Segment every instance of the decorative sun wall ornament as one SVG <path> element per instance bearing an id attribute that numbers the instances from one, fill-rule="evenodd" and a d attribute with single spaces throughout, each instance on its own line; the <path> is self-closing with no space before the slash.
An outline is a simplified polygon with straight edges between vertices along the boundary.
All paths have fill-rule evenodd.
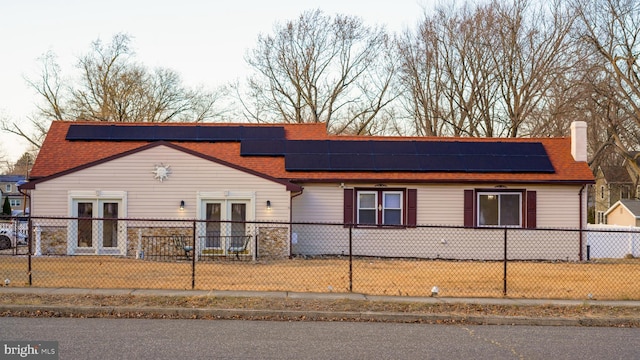
<path id="1" fill-rule="evenodd" d="M 162 163 L 158 164 L 160 165 L 155 164 L 155 170 L 151 172 L 154 174 L 154 178 L 162 182 L 168 178 L 168 177 L 171 173 L 170 167 L 169 165 L 165 165 Z"/>

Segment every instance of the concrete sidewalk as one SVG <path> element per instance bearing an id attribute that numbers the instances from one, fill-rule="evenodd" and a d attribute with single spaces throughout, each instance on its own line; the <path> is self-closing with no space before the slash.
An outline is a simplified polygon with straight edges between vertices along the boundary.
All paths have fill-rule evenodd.
<path id="1" fill-rule="evenodd" d="M 475 316 L 464 316 L 449 314 L 437 314 L 358 311 L 319 311 L 232 309 L 190 308 L 164 307 L 98 306 L 25 305 L 0 304 L 0 312 L 23 313 L 38 312 L 52 312 L 60 316 L 108 316 L 108 314 L 154 314 L 160 317 L 183 318 L 208 318 L 287 319 L 330 320 L 420 322 L 515 325 L 596 326 L 623 326 L 631 323 L 640 324 L 640 301 L 559 300 L 543 299 L 475 298 L 411 297 L 369 295 L 353 293 L 321 293 L 195 290 L 114 289 L 42 288 L 0 287 L 0 294 L 71 295 L 180 297 L 199 297 L 271 298 L 313 300 L 343 300 L 400 303 L 443 304 L 457 304 L 495 306 L 594 306 L 629 308 L 638 308 L 637 316 L 633 318 L 560 318 L 481 315 Z"/>

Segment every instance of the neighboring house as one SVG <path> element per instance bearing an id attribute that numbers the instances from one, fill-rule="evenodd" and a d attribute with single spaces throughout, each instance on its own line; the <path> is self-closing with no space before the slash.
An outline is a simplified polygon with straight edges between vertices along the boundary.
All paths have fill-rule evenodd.
<path id="1" fill-rule="evenodd" d="M 326 134 L 325 124 L 140 124 L 86 123 L 54 121 L 33 167 L 29 181 L 23 188 L 30 191 L 32 216 L 57 216 L 105 218 L 155 218 L 254 221 L 284 224 L 273 234 L 278 225 L 224 229 L 198 224 L 196 252 L 203 254 L 218 244 L 209 244 L 206 237 L 210 232 L 257 235 L 267 230 L 280 246 L 266 253 L 283 257 L 293 254 L 340 254 L 347 249 L 347 242 L 332 242 L 333 237 L 354 238 L 354 253 L 373 256 L 459 257 L 461 245 L 473 250 L 472 258 L 493 259 L 503 257 L 501 247 L 492 247 L 476 234 L 486 236 L 494 231 L 470 229 L 478 227 L 501 228 L 583 228 L 586 224 L 586 185 L 594 183 L 594 177 L 586 162 L 586 122 L 572 124 L 572 137 L 530 139 L 331 136 Z M 81 220 L 69 222 L 64 237 L 66 254 L 110 254 L 131 255 L 136 231 L 144 231 L 122 221 L 101 220 L 118 228 L 110 232 L 85 231 Z M 558 259 L 580 259 L 586 246 L 578 235 L 561 232 L 536 240 L 535 246 L 526 241 L 527 233 L 522 232 L 523 240 L 536 253 L 525 256 Z M 325 234 L 289 222 L 340 223 L 355 224 L 355 228 L 341 227 L 337 233 Z M 414 227 L 418 224 L 437 224 L 469 227 L 450 229 L 429 237 Z M 512 259 L 523 255 L 516 245 L 510 248 Z M 47 229 L 43 229 L 43 242 L 47 241 Z M 261 256 L 266 245 L 258 243 Z M 501 229 L 494 232 L 501 238 Z"/>
<path id="2" fill-rule="evenodd" d="M 635 199 L 638 194 L 638 179 L 629 172 L 626 166 L 621 165 L 617 166 L 600 166 L 596 171 L 596 176 L 594 188 L 595 212 L 595 224 L 606 224 L 606 219 L 605 214 L 617 201 L 627 199 Z"/>
<path id="3" fill-rule="evenodd" d="M 636 227 L 640 226 L 640 200 L 624 199 L 618 201 L 607 210 L 605 214 L 606 224 L 622 226 L 631 226 Z"/>
<path id="4" fill-rule="evenodd" d="M 20 193 L 17 184 L 25 180 L 25 176 L 13 175 L 0 175 L 0 191 L 1 195 L 0 202 L 0 207 L 4 204 L 5 198 L 8 196 L 11 207 L 13 214 L 24 211 L 29 206 L 25 204 L 25 199 L 24 195 Z"/>

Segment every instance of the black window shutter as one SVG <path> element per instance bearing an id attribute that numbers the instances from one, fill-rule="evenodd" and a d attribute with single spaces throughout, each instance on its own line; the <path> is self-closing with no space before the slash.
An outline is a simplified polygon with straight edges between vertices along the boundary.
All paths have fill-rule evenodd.
<path id="1" fill-rule="evenodd" d="M 354 223 L 354 189 L 344 189 L 344 194 L 343 217 L 343 222 L 346 228 L 348 225 Z"/>
<path id="2" fill-rule="evenodd" d="M 406 225 L 410 227 L 416 227 L 417 223 L 417 189 L 407 189 L 407 221 Z"/>
<path id="3" fill-rule="evenodd" d="M 536 191 L 527 191 L 526 196 L 526 213 L 527 219 L 526 228 L 537 228 L 537 198 Z"/>
<path id="4" fill-rule="evenodd" d="M 474 220 L 474 190 L 464 190 L 464 227 L 475 227 Z"/>

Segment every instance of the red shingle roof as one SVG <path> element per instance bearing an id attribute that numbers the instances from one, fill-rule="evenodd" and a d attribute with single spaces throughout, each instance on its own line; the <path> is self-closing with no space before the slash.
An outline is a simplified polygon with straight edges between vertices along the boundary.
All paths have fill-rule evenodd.
<path id="1" fill-rule="evenodd" d="M 517 182 L 540 183 L 593 183 L 594 177 L 586 162 L 575 162 L 570 152 L 571 138 L 543 138 L 537 139 L 489 138 L 391 137 L 334 136 L 326 134 L 325 124 L 287 124 L 267 125 L 251 124 L 251 126 L 280 126 L 285 128 L 285 136 L 289 140 L 397 140 L 434 141 L 515 142 L 538 142 L 542 143 L 555 169 L 555 173 L 489 173 L 455 172 L 334 172 L 325 171 L 295 172 L 285 170 L 284 157 L 264 157 L 240 156 L 240 142 L 171 142 L 173 146 L 212 160 L 224 162 L 249 172 L 261 174 L 267 177 L 294 182 L 319 182 L 342 181 L 383 182 L 444 182 L 449 183 L 472 182 Z M 70 125 L 79 122 L 53 121 L 30 175 L 32 180 L 56 176 L 89 166 L 96 163 L 150 146 L 148 141 L 67 141 L 65 138 Z M 179 124 L 183 126 L 227 126 L 240 124 Z M 177 124 L 138 124 L 118 124 L 118 126 L 143 125 L 168 126 Z M 91 122 L 92 126 L 102 123 Z M 114 123 L 106 123 L 103 125 L 114 125 Z"/>

